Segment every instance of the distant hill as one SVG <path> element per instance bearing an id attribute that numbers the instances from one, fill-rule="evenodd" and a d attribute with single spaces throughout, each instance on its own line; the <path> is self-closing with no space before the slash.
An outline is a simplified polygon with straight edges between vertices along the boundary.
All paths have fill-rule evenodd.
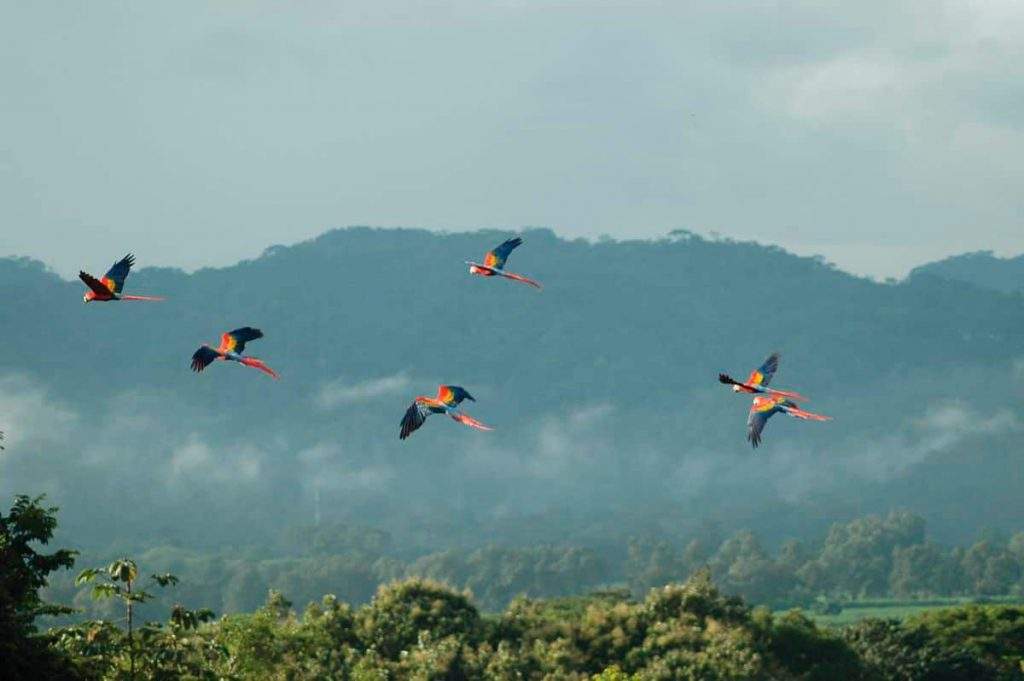
<path id="1" fill-rule="evenodd" d="M 77 547 L 90 542 L 175 543 L 194 547 L 259 544 L 288 526 L 321 519 L 386 528 L 407 551 L 448 546 L 572 541 L 595 546 L 643 533 L 681 538 L 697 526 L 748 527 L 769 538 L 818 534 L 833 520 L 900 507 L 923 514 L 940 538 L 971 538 L 981 524 L 1020 530 L 1021 452 L 1019 442 L 1024 392 L 1024 298 L 918 274 L 900 284 L 881 284 L 840 272 L 823 261 L 756 244 L 707 240 L 683 232 L 658 241 L 567 241 L 546 230 L 529 230 L 509 266 L 546 284 L 543 293 L 518 284 L 470 277 L 463 263 L 510 235 L 496 230 L 455 234 L 361 228 L 343 229 L 224 268 L 182 271 L 144 266 L 129 278 L 130 292 L 166 295 L 166 303 L 82 304 L 80 281 L 64 281 L 33 260 L 0 259 L 0 422 L 8 449 L 0 458 L 0 493 L 48 491 Z M 756 453 L 743 439 L 749 402 L 715 382 L 719 370 L 742 376 L 776 348 L 784 354 L 776 385 L 808 394 L 810 408 L 836 417 L 825 425 L 773 418 Z M 405 443 L 398 440 L 398 420 L 414 394 L 432 394 L 440 380 L 463 385 L 477 398 L 468 411 L 497 429 L 481 434 L 436 417 Z M 187 369 L 194 348 L 241 324 L 261 327 L 267 336 L 248 349 L 282 373 L 279 383 L 239 365 L 215 365 L 199 376 Z M 112 247 L 111 260 L 131 245 Z"/>
<path id="2" fill-rule="evenodd" d="M 1024 255 L 1008 258 L 995 257 L 991 251 L 980 251 L 952 257 L 916 268 L 910 274 L 911 278 L 926 275 L 935 276 L 954 281 L 964 282 L 977 286 L 1007 293 L 1024 293 Z"/>

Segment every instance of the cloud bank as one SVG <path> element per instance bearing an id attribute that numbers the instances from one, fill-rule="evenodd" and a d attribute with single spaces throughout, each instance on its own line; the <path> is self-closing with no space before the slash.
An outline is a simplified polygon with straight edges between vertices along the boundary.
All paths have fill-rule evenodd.
<path id="1" fill-rule="evenodd" d="M 309 2 L 271 10 L 265 2 L 224 4 L 191 0 L 171 5 L 93 2 L 88 14 L 70 14 L 56 3 L 12 3 L 0 28 L 0 42 L 14 58 L 0 59 L 0 77 L 14 106 L 3 111 L 5 127 L 20 130 L 0 154 L 0 224 L 21 226 L 4 234 L 3 254 L 39 254 L 68 277 L 88 263 L 109 263 L 109 243 L 131 242 L 143 263 L 197 268 L 252 257 L 271 244 L 294 242 L 346 223 L 455 229 L 545 224 L 570 237 L 653 237 L 680 227 L 782 245 L 802 255 L 819 254 L 852 272 L 900 277 L 912 267 L 951 254 L 990 248 L 1007 255 L 1023 251 L 1024 155 L 1024 5 L 1018 2 L 908 1 L 745 3 L 696 2 L 446 3 L 444 9 L 412 2 Z M 78 116 L 66 117 L 67 101 L 76 101 Z"/>
<path id="2" fill-rule="evenodd" d="M 322 386 L 315 397 L 315 404 L 322 409 L 334 409 L 341 406 L 385 396 L 397 395 L 407 391 L 412 382 L 405 373 L 401 372 L 396 374 L 352 383 L 342 379 L 337 379 Z"/>

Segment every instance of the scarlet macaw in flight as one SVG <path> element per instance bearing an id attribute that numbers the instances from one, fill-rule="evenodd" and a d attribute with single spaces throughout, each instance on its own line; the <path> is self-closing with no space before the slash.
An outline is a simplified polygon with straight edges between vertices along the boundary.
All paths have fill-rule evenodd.
<path id="1" fill-rule="evenodd" d="M 479 430 L 489 431 L 493 429 L 462 412 L 459 406 L 464 399 L 476 401 L 464 388 L 457 386 L 439 385 L 437 397 L 417 396 L 407 410 L 401 422 L 400 439 L 404 440 L 414 431 L 421 427 L 430 414 L 447 414 L 455 421 Z"/>
<path id="2" fill-rule="evenodd" d="M 767 388 L 778 368 L 780 356 L 779 352 L 774 352 L 765 360 L 759 368 L 753 371 L 745 382 L 740 382 L 735 380 L 727 374 L 719 373 L 719 382 L 728 385 L 732 385 L 733 392 L 742 393 L 757 393 L 790 398 L 807 402 L 806 398 L 797 393 Z"/>
<path id="3" fill-rule="evenodd" d="M 752 447 L 757 448 L 761 441 L 761 434 L 769 418 L 777 413 L 784 413 L 803 420 L 828 421 L 831 417 L 808 412 L 799 408 L 797 404 L 783 396 L 777 395 L 763 396 L 759 395 L 754 397 L 748 417 L 747 426 L 747 438 L 751 443 Z"/>
<path id="4" fill-rule="evenodd" d="M 505 271 L 503 268 L 507 259 L 512 251 L 522 243 L 522 239 L 518 237 L 507 240 L 492 250 L 487 252 L 483 264 L 470 261 L 464 261 L 470 266 L 469 273 L 484 277 L 499 276 L 528 284 L 540 290 L 542 286 L 536 281 L 521 275 Z"/>
<path id="5" fill-rule="evenodd" d="M 90 289 L 84 294 L 83 299 L 85 303 L 96 301 L 126 300 L 133 301 L 163 301 L 161 297 L 121 295 L 126 278 L 134 264 L 134 256 L 129 253 L 110 268 L 103 278 L 99 280 L 84 271 L 80 271 L 79 277 Z"/>
<path id="6" fill-rule="evenodd" d="M 242 356 L 246 343 L 264 337 L 261 330 L 250 327 L 243 327 L 229 332 L 222 335 L 220 346 L 216 349 L 204 344 L 192 356 L 191 367 L 194 372 L 201 372 L 215 360 L 236 361 L 246 366 L 255 368 L 276 379 L 280 376 L 258 358 Z"/>

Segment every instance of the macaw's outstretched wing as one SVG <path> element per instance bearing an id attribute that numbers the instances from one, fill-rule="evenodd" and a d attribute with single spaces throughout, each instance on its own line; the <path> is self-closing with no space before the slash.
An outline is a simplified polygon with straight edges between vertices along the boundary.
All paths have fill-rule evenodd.
<path id="1" fill-rule="evenodd" d="M 486 253 L 484 263 L 485 266 L 495 268 L 502 269 L 511 252 L 522 243 L 522 239 L 518 237 L 511 239 L 507 240 L 492 250 Z"/>
<path id="2" fill-rule="evenodd" d="M 753 399 L 747 422 L 747 438 L 750 442 L 753 448 L 757 448 L 761 441 L 761 434 L 768 420 L 773 415 L 778 411 L 778 400 L 759 396 Z"/>
<path id="3" fill-rule="evenodd" d="M 91 275 L 81 270 L 78 277 L 95 293 L 105 299 L 109 299 L 114 290 L 103 282 L 97 279 Z"/>
<path id="4" fill-rule="evenodd" d="M 467 399 L 471 401 L 476 401 L 464 388 L 457 386 L 440 385 L 438 389 L 437 400 L 451 407 L 457 406 L 463 401 Z"/>
<path id="5" fill-rule="evenodd" d="M 755 412 L 752 409 L 748 416 L 747 427 L 747 438 L 753 448 L 757 448 L 761 441 L 761 434 L 768 420 L 774 412 Z"/>
<path id="6" fill-rule="evenodd" d="M 109 268 L 102 281 L 109 289 L 113 293 L 120 294 L 123 289 L 125 281 L 134 263 L 134 256 L 130 253 Z"/>
<path id="7" fill-rule="evenodd" d="M 222 353 L 233 352 L 240 354 L 244 351 L 246 343 L 263 337 L 262 331 L 252 327 L 242 327 L 223 334 L 221 338 L 221 343 L 218 349 Z"/>
<path id="8" fill-rule="evenodd" d="M 420 428 L 432 412 L 428 407 L 415 400 L 414 400 L 405 413 L 401 421 L 400 428 L 400 439 L 403 440 L 409 437 L 411 433 Z"/>
<path id="9" fill-rule="evenodd" d="M 208 346 L 204 345 L 193 354 L 191 362 L 191 369 L 196 372 L 201 372 L 211 363 L 221 355 L 219 353 Z"/>
<path id="10" fill-rule="evenodd" d="M 761 385 L 767 388 L 777 370 L 780 357 L 779 352 L 774 352 L 764 361 L 760 367 L 751 373 L 747 381 L 750 385 Z"/>

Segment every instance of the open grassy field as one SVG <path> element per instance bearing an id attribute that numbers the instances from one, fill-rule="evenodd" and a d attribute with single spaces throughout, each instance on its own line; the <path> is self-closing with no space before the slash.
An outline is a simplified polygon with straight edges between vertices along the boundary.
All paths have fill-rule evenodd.
<path id="1" fill-rule="evenodd" d="M 807 609 L 803 612 L 820 624 L 828 626 L 843 626 L 867 618 L 878 618 L 901 619 L 924 612 L 972 603 L 1024 604 L 1024 598 L 1015 596 L 1003 596 L 984 599 L 962 598 L 941 598 L 921 600 L 875 599 L 842 604 L 842 612 L 835 614 L 820 614 Z M 779 611 L 775 614 L 781 614 L 785 611 Z"/>

